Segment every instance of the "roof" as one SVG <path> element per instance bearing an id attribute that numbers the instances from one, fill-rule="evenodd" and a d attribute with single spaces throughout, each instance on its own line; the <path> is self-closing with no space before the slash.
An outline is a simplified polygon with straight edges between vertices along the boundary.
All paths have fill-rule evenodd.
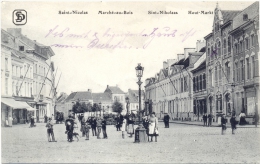
<path id="1" fill-rule="evenodd" d="M 68 101 L 73 99 L 77 92 L 72 92 L 66 99 L 65 101 Z"/>
<path id="2" fill-rule="evenodd" d="M 77 92 L 74 97 L 73 99 L 76 100 L 80 99 L 81 100 L 92 99 L 92 93 L 88 91 L 79 91 L 81 92 Z"/>
<path id="3" fill-rule="evenodd" d="M 115 86 L 107 86 L 107 89 L 103 92 L 108 92 L 112 94 L 125 94 L 119 87 Z"/>
<path id="4" fill-rule="evenodd" d="M 234 17 L 233 22 L 233 29 L 235 29 L 240 26 L 249 21 L 253 19 L 257 16 L 259 16 L 259 2 L 255 2 L 249 6 L 242 11 Z M 243 19 L 243 15 L 246 14 L 248 15 L 248 19 L 246 20 Z"/>
<path id="5" fill-rule="evenodd" d="M 168 75 L 168 71 L 166 69 L 162 69 L 162 73 L 163 72 L 165 77 L 169 76 Z"/>
<path id="6" fill-rule="evenodd" d="M 106 93 L 92 93 L 93 102 L 97 102 L 108 101 L 112 101 L 110 94 L 105 92 Z"/>
<path id="7" fill-rule="evenodd" d="M 139 96 L 138 98 L 139 94 L 139 90 L 133 90 L 129 89 L 128 92 L 127 98 L 128 97 L 129 98 L 129 102 L 132 103 L 138 103 L 139 101 Z M 145 95 L 144 94 L 144 90 L 141 90 L 141 96 Z"/>
<path id="8" fill-rule="evenodd" d="M 191 69 L 190 70 L 191 72 L 194 71 L 202 65 L 203 65 L 204 62 L 206 62 L 206 53 L 202 54 L 200 58 L 194 63 L 194 67 Z"/>
<path id="9" fill-rule="evenodd" d="M 230 20 L 231 20 L 242 11 L 238 10 L 221 10 L 223 17 L 223 24 L 224 24 Z"/>

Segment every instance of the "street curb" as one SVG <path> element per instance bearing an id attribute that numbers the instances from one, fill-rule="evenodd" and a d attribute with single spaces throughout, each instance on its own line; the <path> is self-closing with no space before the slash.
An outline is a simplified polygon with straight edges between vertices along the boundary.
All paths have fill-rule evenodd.
<path id="1" fill-rule="evenodd" d="M 171 121 L 168 123 L 182 124 L 187 125 L 202 126 L 204 125 L 202 124 L 193 124 L 192 122 L 188 123 L 190 122 L 181 122 L 173 121 L 175 122 Z M 256 125 L 249 126 L 251 125 L 248 125 L 244 126 L 237 126 L 237 128 L 259 128 L 259 126 L 257 127 L 254 126 Z M 213 125 L 210 127 L 221 127 L 221 125 Z M 231 128 L 231 125 L 227 125 L 227 128 Z M 160 120 L 159 122 L 164 122 Z M 207 125 L 206 127 L 208 127 Z"/>

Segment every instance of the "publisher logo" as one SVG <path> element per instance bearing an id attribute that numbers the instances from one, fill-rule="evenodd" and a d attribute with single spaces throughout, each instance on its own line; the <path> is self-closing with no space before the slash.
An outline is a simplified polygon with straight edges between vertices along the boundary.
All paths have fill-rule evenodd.
<path id="1" fill-rule="evenodd" d="M 17 9 L 13 11 L 13 23 L 16 25 L 25 25 L 27 22 L 27 12 L 25 10 L 21 9 Z"/>

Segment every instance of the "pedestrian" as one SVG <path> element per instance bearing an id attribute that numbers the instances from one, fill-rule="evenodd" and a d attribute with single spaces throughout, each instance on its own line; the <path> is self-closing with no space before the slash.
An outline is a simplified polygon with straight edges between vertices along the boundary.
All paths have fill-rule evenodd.
<path id="1" fill-rule="evenodd" d="M 225 130 L 226 130 L 226 126 L 227 120 L 225 114 L 223 114 L 221 118 L 221 124 L 222 130 L 221 134 L 223 135 Z"/>
<path id="2" fill-rule="evenodd" d="M 126 115 L 124 118 L 123 116 L 122 128 L 121 126 L 122 136 L 123 140 L 125 136 L 125 132 L 127 129 L 126 130 L 127 122 Z"/>
<path id="3" fill-rule="evenodd" d="M 97 131 L 97 139 L 101 139 L 100 135 L 101 133 L 102 125 L 102 121 L 100 117 L 98 117 L 96 121 L 97 129 L 98 133 Z"/>
<path id="4" fill-rule="evenodd" d="M 157 136 L 159 135 L 158 128 L 158 119 L 155 115 L 155 112 L 152 112 L 151 116 L 149 120 L 149 126 L 148 141 L 149 141 L 149 137 L 151 137 L 151 140 L 150 141 L 153 142 L 153 136 L 155 136 L 155 142 L 157 142 Z"/>
<path id="5" fill-rule="evenodd" d="M 13 117 L 10 115 L 9 114 L 8 121 L 8 126 L 11 127 L 12 127 L 13 121 Z"/>
<path id="6" fill-rule="evenodd" d="M 202 126 L 207 126 L 207 117 L 206 113 L 204 113 L 203 118 L 204 125 Z"/>
<path id="7" fill-rule="evenodd" d="M 85 128 L 85 132 L 86 140 L 89 140 L 89 133 L 91 128 L 90 123 L 87 122 L 84 127 Z"/>
<path id="8" fill-rule="evenodd" d="M 101 122 L 102 126 L 103 138 L 103 139 L 107 139 L 108 137 L 107 138 L 106 125 L 106 120 L 104 117 L 102 120 L 102 124 Z"/>
<path id="9" fill-rule="evenodd" d="M 29 128 L 35 127 L 34 126 L 34 117 L 32 115 L 30 121 L 31 123 Z"/>
<path id="10" fill-rule="evenodd" d="M 235 131 L 237 122 L 235 118 L 237 118 L 235 116 L 231 116 L 230 120 L 232 132 L 232 134 L 236 134 L 233 132 Z"/>
<path id="11" fill-rule="evenodd" d="M 127 127 L 127 133 L 131 135 L 128 137 L 132 137 L 134 133 L 134 122 L 135 116 L 133 112 L 132 112 L 130 113 L 129 113 L 127 117 L 128 119 L 127 118 L 127 123 L 128 127 L 127 125 L 128 129 Z"/>
<path id="12" fill-rule="evenodd" d="M 96 120 L 92 115 L 90 122 L 93 136 L 96 136 L 97 135 L 96 128 L 97 124 Z"/>
<path id="13" fill-rule="evenodd" d="M 208 115 L 208 127 L 211 126 L 212 126 L 212 114 L 210 112 Z"/>
<path id="14" fill-rule="evenodd" d="M 44 118 L 44 123 L 47 123 L 48 119 L 47 115 L 45 113 Z"/>
<path id="15" fill-rule="evenodd" d="M 51 117 L 52 119 L 53 122 L 55 120 L 54 115 L 53 113 Z"/>
<path id="16" fill-rule="evenodd" d="M 71 142 L 73 141 L 73 137 L 74 125 L 74 119 L 72 115 L 69 115 L 69 118 L 65 120 L 66 131 L 65 134 L 67 134 L 67 139 L 70 143 Z"/>
<path id="17" fill-rule="evenodd" d="M 170 118 L 168 114 L 169 113 L 165 113 L 164 119 L 162 120 L 164 120 L 165 128 L 169 128 L 169 122 Z"/>
<path id="18" fill-rule="evenodd" d="M 255 112 L 253 119 L 254 117 L 254 122 L 256 128 L 259 120 L 259 117 L 258 112 Z"/>
<path id="19" fill-rule="evenodd" d="M 115 119 L 116 125 L 116 130 L 119 131 L 120 131 L 121 122 L 120 119 L 119 114 L 118 117 L 117 115 Z"/>
<path id="20" fill-rule="evenodd" d="M 246 119 L 245 121 L 246 115 L 244 111 L 245 110 L 242 110 L 239 116 L 240 118 L 240 120 L 239 125 L 243 125 L 247 124 Z"/>
<path id="21" fill-rule="evenodd" d="M 49 117 L 49 119 L 46 125 L 47 129 L 47 134 L 49 143 L 50 142 L 57 142 L 55 139 L 53 129 L 54 124 L 51 117 L 50 119 Z"/>

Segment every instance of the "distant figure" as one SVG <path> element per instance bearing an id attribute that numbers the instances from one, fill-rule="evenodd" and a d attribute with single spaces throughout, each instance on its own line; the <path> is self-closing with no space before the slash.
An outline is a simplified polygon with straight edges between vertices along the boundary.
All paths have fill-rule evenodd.
<path id="1" fill-rule="evenodd" d="M 208 126 L 211 126 L 212 124 L 212 114 L 210 112 L 208 115 Z"/>
<path id="2" fill-rule="evenodd" d="M 164 119 L 162 120 L 164 120 L 165 128 L 169 128 L 169 122 L 170 118 L 168 114 L 169 113 L 165 113 Z"/>
<path id="3" fill-rule="evenodd" d="M 237 122 L 235 118 L 237 118 L 235 116 L 231 116 L 230 120 L 232 132 L 232 134 L 236 134 L 233 132 L 235 131 Z"/>
<path id="4" fill-rule="evenodd" d="M 35 126 L 34 123 L 35 123 L 34 118 L 35 117 L 31 116 L 30 123 L 31 123 L 29 128 L 31 128 Z"/>
<path id="5" fill-rule="evenodd" d="M 107 138 L 106 125 L 106 121 L 103 117 L 102 122 L 102 129 L 103 135 L 103 139 L 107 139 L 108 137 Z"/>
<path id="6" fill-rule="evenodd" d="M 207 117 L 206 113 L 204 113 L 203 118 L 204 125 L 202 126 L 207 126 Z"/>
<path id="7" fill-rule="evenodd" d="M 117 115 L 115 119 L 116 125 L 116 130 L 119 131 L 120 131 L 120 125 L 121 127 L 120 123 L 121 123 L 119 115 L 118 117 Z"/>
<path id="8" fill-rule="evenodd" d="M 128 126 L 127 133 L 130 134 L 129 138 L 130 136 L 131 138 L 134 133 L 134 122 L 135 116 L 133 112 L 132 112 L 128 114 L 127 117 L 127 126 L 128 124 L 127 128 Z"/>
<path id="9" fill-rule="evenodd" d="M 225 114 L 223 114 L 221 118 L 221 122 L 222 132 L 221 134 L 223 135 L 225 130 L 226 130 L 226 126 L 227 120 Z"/>
<path id="10" fill-rule="evenodd" d="M 90 123 L 87 122 L 84 126 L 85 130 L 86 141 L 87 140 L 89 140 L 89 133 L 91 128 Z"/>
<path id="11" fill-rule="evenodd" d="M 155 142 L 157 142 L 157 137 L 159 133 L 158 132 L 158 119 L 155 115 L 155 112 L 152 112 L 151 116 L 149 120 L 149 127 L 148 140 L 149 142 L 149 135 L 151 138 L 151 142 L 153 142 L 153 136 L 155 136 Z"/>
<path id="12" fill-rule="evenodd" d="M 101 139 L 100 135 L 101 133 L 102 125 L 102 121 L 100 117 L 98 117 L 96 121 L 97 129 L 98 133 L 97 131 L 97 139 Z"/>
<path id="13" fill-rule="evenodd" d="M 8 126 L 11 127 L 12 127 L 13 119 L 14 118 L 10 115 L 9 114 L 8 121 Z"/>
<path id="14" fill-rule="evenodd" d="M 246 125 L 247 123 L 245 119 L 246 117 L 246 113 L 245 115 L 244 111 L 241 111 L 240 116 L 239 114 L 240 120 L 239 125 Z"/>
<path id="15" fill-rule="evenodd" d="M 259 116 L 257 112 L 255 112 L 254 117 L 254 122 L 256 128 L 259 121 Z"/>
<path id="16" fill-rule="evenodd" d="M 122 137 L 124 140 L 125 135 L 126 134 L 124 134 L 126 130 L 127 122 L 126 117 L 124 117 L 123 120 L 121 129 L 122 133 Z"/>
<path id="17" fill-rule="evenodd" d="M 92 132 L 93 136 L 96 136 L 97 135 L 96 130 L 97 123 L 95 118 L 93 117 L 91 117 L 90 124 L 91 124 Z"/>
<path id="18" fill-rule="evenodd" d="M 51 118 L 49 118 L 49 120 L 46 125 L 47 129 L 47 134 L 49 143 L 50 142 L 57 142 L 55 139 L 53 129 L 54 123 L 53 123 Z"/>
<path id="19" fill-rule="evenodd" d="M 47 115 L 45 113 L 44 118 L 44 123 L 47 123 L 48 119 Z"/>

